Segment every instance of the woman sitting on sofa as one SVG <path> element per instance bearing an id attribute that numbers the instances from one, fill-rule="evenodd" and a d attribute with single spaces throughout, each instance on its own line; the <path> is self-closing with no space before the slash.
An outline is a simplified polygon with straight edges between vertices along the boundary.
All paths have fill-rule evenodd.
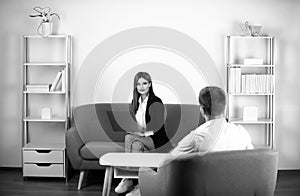
<path id="1" fill-rule="evenodd" d="M 162 146 L 168 142 L 168 138 L 165 131 L 164 124 L 164 107 L 163 103 L 160 98 L 155 95 L 153 90 L 153 86 L 152 82 L 151 77 L 148 73 L 144 72 L 140 72 L 135 75 L 134 80 L 133 97 L 130 110 L 132 115 L 135 119 L 137 123 L 139 131 L 135 131 L 125 136 L 125 152 L 145 152 L 153 150 Z M 129 190 L 133 187 L 133 179 L 123 179 L 115 189 L 115 192 L 119 193 L 123 193 Z M 139 191 L 138 186 L 135 186 L 133 190 L 126 195 L 134 195 Z"/>

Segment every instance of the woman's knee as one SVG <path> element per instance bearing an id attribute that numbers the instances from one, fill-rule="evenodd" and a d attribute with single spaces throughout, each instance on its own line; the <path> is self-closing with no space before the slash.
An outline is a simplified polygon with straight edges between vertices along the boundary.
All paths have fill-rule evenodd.
<path id="1" fill-rule="evenodd" d="M 132 152 L 144 152 L 145 149 L 143 144 L 139 141 L 136 141 L 132 143 Z"/>
<path id="2" fill-rule="evenodd" d="M 125 141 L 126 143 L 130 143 L 133 142 L 134 138 L 134 135 L 130 134 L 126 134 L 128 135 L 125 135 Z"/>

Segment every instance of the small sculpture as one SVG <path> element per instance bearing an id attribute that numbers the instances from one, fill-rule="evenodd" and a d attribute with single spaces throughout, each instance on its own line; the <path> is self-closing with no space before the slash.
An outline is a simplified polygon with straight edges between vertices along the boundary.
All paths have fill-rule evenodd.
<path id="1" fill-rule="evenodd" d="M 251 34 L 251 32 L 249 28 L 249 23 L 247 20 L 244 24 L 240 24 L 240 28 L 241 32 L 240 35 L 243 36 L 250 36 Z"/>
<path id="2" fill-rule="evenodd" d="M 45 7 L 43 8 L 39 6 L 37 6 L 32 9 L 37 12 L 39 13 L 37 14 L 31 14 L 28 16 L 33 17 L 41 17 L 42 19 L 42 20 L 39 25 L 37 29 L 37 33 L 43 37 L 48 37 L 52 32 L 52 24 L 51 17 L 53 16 L 57 16 L 60 21 L 60 18 L 58 14 L 56 13 L 51 13 L 50 11 L 50 7 Z"/>

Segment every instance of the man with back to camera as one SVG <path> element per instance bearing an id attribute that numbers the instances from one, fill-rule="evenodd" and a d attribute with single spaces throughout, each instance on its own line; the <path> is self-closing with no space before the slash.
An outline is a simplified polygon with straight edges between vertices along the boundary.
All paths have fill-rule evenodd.
<path id="1" fill-rule="evenodd" d="M 163 165 L 167 163 L 173 159 L 181 155 L 194 152 L 199 152 L 202 154 L 215 151 L 238 150 L 253 149 L 252 141 L 250 136 L 246 130 L 242 126 L 227 122 L 225 118 L 226 98 L 225 92 L 221 88 L 214 86 L 209 86 L 204 88 L 200 91 L 199 96 L 200 111 L 204 118 L 206 122 L 198 127 L 183 138 L 173 150 L 171 151 L 162 164 Z"/>
<path id="2" fill-rule="evenodd" d="M 183 138 L 173 150 L 169 153 L 161 164 L 161 166 L 165 165 L 179 156 L 182 155 L 195 152 L 198 152 L 203 155 L 209 152 L 218 151 L 234 150 L 238 150 L 253 149 L 252 141 L 250 136 L 246 130 L 241 126 L 230 123 L 229 124 L 225 118 L 226 98 L 225 92 L 221 88 L 214 86 L 209 86 L 202 89 L 199 94 L 200 113 L 204 117 L 206 122 L 198 127 Z M 136 196 L 140 196 L 140 191 L 136 191 L 134 195 Z"/>

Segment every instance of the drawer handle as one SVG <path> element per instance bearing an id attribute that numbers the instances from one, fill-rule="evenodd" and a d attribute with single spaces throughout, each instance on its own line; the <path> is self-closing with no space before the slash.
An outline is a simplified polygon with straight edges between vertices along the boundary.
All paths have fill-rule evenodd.
<path id="1" fill-rule="evenodd" d="M 51 163 L 36 163 L 37 166 L 44 167 L 48 167 L 52 165 Z"/>
<path id="2" fill-rule="evenodd" d="M 50 150 L 36 150 L 37 153 L 50 153 L 52 151 Z"/>

